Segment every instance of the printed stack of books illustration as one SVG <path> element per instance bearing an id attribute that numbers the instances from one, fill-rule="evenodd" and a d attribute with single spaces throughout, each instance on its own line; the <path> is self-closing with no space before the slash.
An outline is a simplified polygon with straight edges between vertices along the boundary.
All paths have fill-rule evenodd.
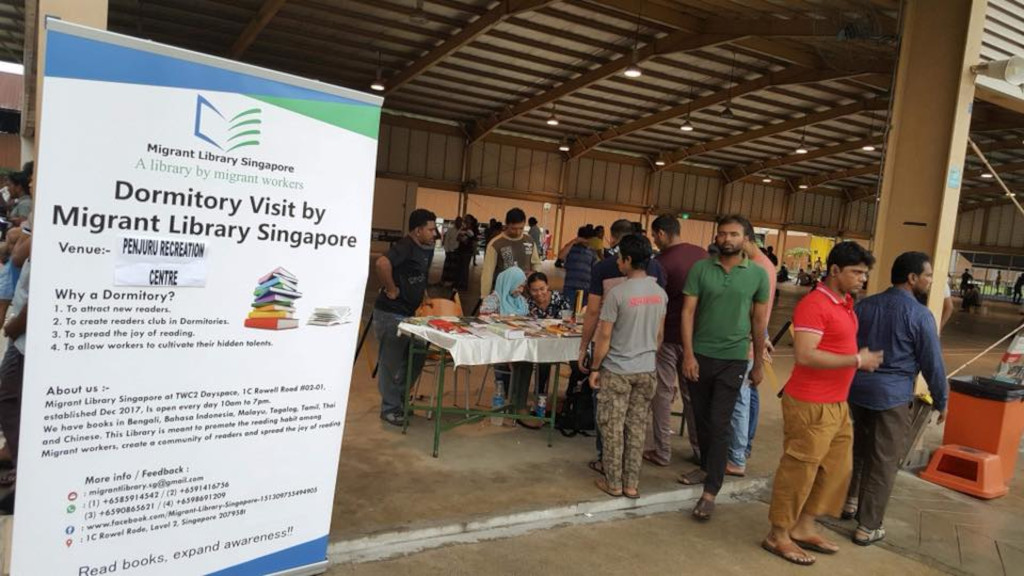
<path id="1" fill-rule="evenodd" d="M 244 324 L 248 328 L 279 330 L 296 328 L 300 322 L 295 318 L 294 301 L 302 296 L 297 287 L 298 279 L 284 268 L 279 267 L 258 279 L 258 285 L 254 291 L 254 299 L 251 310 Z"/>

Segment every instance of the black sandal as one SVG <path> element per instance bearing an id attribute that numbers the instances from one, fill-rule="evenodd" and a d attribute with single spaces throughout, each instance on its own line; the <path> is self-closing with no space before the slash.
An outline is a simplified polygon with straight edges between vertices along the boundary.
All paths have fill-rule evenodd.
<path id="1" fill-rule="evenodd" d="M 676 479 L 678 483 L 689 486 L 700 485 L 705 482 L 707 475 L 703 470 L 698 469 L 681 475 Z"/>
<path id="2" fill-rule="evenodd" d="M 706 522 L 710 520 L 715 508 L 715 501 L 702 498 L 701 497 L 692 512 L 692 516 L 699 521 Z"/>

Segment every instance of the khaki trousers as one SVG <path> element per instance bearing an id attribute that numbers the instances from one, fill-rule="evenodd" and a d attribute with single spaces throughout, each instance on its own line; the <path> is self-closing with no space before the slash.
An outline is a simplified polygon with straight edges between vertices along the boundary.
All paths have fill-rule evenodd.
<path id="1" fill-rule="evenodd" d="M 774 527 L 791 530 L 802 514 L 817 516 L 827 515 L 838 516 L 842 508 L 852 474 L 852 447 L 853 435 L 849 409 L 846 402 L 826 404 L 803 402 L 784 394 L 782 402 L 784 425 L 784 452 L 775 476 L 769 518 Z"/>

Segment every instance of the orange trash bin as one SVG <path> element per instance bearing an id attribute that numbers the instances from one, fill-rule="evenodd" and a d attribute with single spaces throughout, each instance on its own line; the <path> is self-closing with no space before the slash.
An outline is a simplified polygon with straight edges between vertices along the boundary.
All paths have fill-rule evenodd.
<path id="1" fill-rule="evenodd" d="M 1014 475 L 1021 438 L 1024 431 L 1024 386 L 986 378 L 965 376 L 951 378 L 950 386 L 949 412 L 944 431 L 943 444 L 964 446 L 999 456 L 1004 483 L 1008 485 Z"/>

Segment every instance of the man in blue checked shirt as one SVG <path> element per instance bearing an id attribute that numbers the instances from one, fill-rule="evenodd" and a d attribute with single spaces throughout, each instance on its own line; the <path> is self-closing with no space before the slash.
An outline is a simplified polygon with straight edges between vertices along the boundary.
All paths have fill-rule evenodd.
<path id="1" fill-rule="evenodd" d="M 862 300 L 854 307 L 859 320 L 858 346 L 884 352 L 884 363 L 874 372 L 857 372 L 850 391 L 849 403 L 854 425 L 854 463 L 853 476 L 843 511 L 844 518 L 857 517 L 859 525 L 853 537 L 854 543 L 867 546 L 884 538 L 883 518 L 898 469 L 898 463 L 905 450 L 911 426 L 911 410 L 917 374 L 922 372 L 928 385 L 940 423 L 945 421 L 948 393 L 946 376 L 935 318 L 924 304 L 934 279 L 929 256 L 918 251 L 900 254 L 893 264 L 891 275 L 892 287 L 883 293 Z"/>

